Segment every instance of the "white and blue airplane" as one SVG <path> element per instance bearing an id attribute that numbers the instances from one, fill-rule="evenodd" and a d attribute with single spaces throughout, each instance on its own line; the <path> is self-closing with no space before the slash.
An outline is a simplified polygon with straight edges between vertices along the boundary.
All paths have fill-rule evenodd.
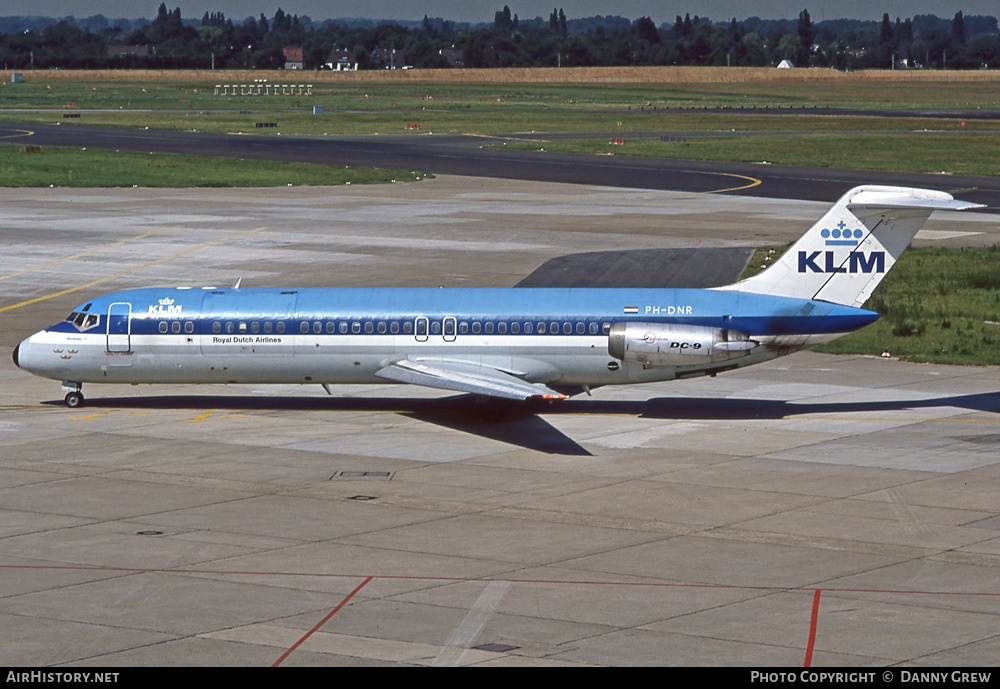
<path id="1" fill-rule="evenodd" d="M 15 365 L 34 374 L 62 381 L 67 406 L 81 406 L 83 383 L 318 384 L 330 394 L 330 384 L 407 383 L 498 398 L 556 400 L 601 386 L 664 381 L 716 374 L 766 361 L 829 341 L 876 321 L 878 314 L 861 307 L 933 211 L 977 208 L 938 190 L 863 185 L 846 193 L 806 234 L 766 271 L 731 285 L 708 289 L 524 288 L 411 289 L 407 288 L 150 288 L 121 291 L 87 300 L 62 321 L 25 339 L 12 352 Z"/>

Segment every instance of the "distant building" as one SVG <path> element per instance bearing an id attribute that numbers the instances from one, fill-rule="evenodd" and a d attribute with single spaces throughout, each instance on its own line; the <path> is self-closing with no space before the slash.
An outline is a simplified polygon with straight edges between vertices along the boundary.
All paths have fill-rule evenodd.
<path id="1" fill-rule="evenodd" d="M 447 62 L 449 67 L 454 68 L 465 68 L 465 61 L 464 51 L 459 49 L 449 48 L 451 49 L 440 49 L 439 53 Z"/>
<path id="2" fill-rule="evenodd" d="M 358 62 L 353 52 L 346 49 L 334 49 L 328 56 L 325 64 L 328 69 L 339 71 L 354 71 L 358 69 Z"/>
<path id="3" fill-rule="evenodd" d="M 404 51 L 391 48 L 389 49 L 377 49 L 372 52 L 371 57 L 373 62 L 377 68 L 384 69 L 404 69 L 406 56 Z"/>
<path id="4" fill-rule="evenodd" d="M 777 68 L 782 69 L 794 68 L 794 64 L 790 60 L 784 59 L 777 66 Z"/>
<path id="5" fill-rule="evenodd" d="M 284 47 L 283 51 L 285 62 L 284 69 L 289 70 L 300 70 L 304 69 L 303 51 L 301 47 Z"/>

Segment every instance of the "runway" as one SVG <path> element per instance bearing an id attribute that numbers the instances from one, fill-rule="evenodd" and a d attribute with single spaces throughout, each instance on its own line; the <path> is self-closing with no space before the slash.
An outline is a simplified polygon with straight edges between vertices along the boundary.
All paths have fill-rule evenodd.
<path id="1" fill-rule="evenodd" d="M 3 190 L 5 252 L 0 258 L 0 438 L 1 661 L 7 666 L 608 665 L 816 666 L 987 666 L 995 663 L 1000 612 L 1000 369 L 952 367 L 804 353 L 715 378 L 598 391 L 535 415 L 475 407 L 464 397 L 404 386 L 341 387 L 329 398 L 317 387 L 237 386 L 86 387 L 88 407 L 63 408 L 58 382 L 34 378 L 12 366 L 10 351 L 25 336 L 62 318 L 89 295 L 137 285 L 292 285 L 513 286 L 551 259 L 603 251 L 742 247 L 794 240 L 825 211 L 823 202 L 445 176 L 417 183 L 329 189 L 175 190 Z M 993 245 L 1000 234 L 994 215 L 935 214 L 916 240 L 923 245 Z"/>
<path id="2" fill-rule="evenodd" d="M 272 160 L 367 166 L 476 177 L 607 186 L 624 188 L 735 194 L 759 197 L 833 202 L 851 188 L 861 184 L 882 184 L 955 190 L 966 200 L 1000 209 L 1000 182 L 997 178 L 956 175 L 883 172 L 747 163 L 678 160 L 621 156 L 584 156 L 549 152 L 502 149 L 506 137 L 419 134 L 407 136 L 339 137 L 291 137 L 146 130 L 69 125 L 15 124 L 0 124 L 0 140 L 10 143 L 98 148 Z"/>

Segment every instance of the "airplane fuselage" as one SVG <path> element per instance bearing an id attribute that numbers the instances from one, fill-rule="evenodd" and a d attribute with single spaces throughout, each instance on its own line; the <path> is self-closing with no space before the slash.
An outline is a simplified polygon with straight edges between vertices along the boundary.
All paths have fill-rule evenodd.
<path id="1" fill-rule="evenodd" d="M 592 387 L 663 380 L 744 366 L 798 350 L 863 327 L 878 317 L 873 312 L 819 301 L 734 292 L 693 289 L 507 289 L 314 288 L 278 289 L 150 288 L 111 293 L 79 306 L 68 319 L 22 341 L 14 355 L 19 366 L 38 375 L 78 383 L 255 383 L 328 384 L 394 382 L 375 374 L 394 361 L 427 359 L 489 367 L 527 381 L 565 387 Z M 615 358 L 609 354 L 609 332 L 617 323 L 740 332 L 758 346 L 713 357 L 679 351 L 671 364 L 643 363 Z"/>

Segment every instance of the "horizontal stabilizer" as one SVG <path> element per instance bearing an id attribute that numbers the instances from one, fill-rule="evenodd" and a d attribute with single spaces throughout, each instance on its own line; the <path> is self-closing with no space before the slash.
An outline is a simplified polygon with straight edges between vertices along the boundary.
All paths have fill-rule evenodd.
<path id="1" fill-rule="evenodd" d="M 868 211 L 915 210 L 929 210 L 961 211 L 985 207 L 981 204 L 957 200 L 940 192 L 924 195 L 915 192 L 922 192 L 930 190 L 924 190 L 903 188 L 907 193 L 902 194 L 890 187 L 891 191 L 871 190 L 865 190 L 853 197 L 847 204 L 848 209 L 855 212 L 862 210 Z"/>
<path id="2" fill-rule="evenodd" d="M 416 361 L 404 359 L 383 367 L 374 374 L 378 377 L 398 382 L 514 400 L 537 399 L 566 399 L 566 395 L 561 394 L 541 384 L 533 384 L 494 368 L 469 362 L 458 362 L 447 360 L 423 359 Z"/>

